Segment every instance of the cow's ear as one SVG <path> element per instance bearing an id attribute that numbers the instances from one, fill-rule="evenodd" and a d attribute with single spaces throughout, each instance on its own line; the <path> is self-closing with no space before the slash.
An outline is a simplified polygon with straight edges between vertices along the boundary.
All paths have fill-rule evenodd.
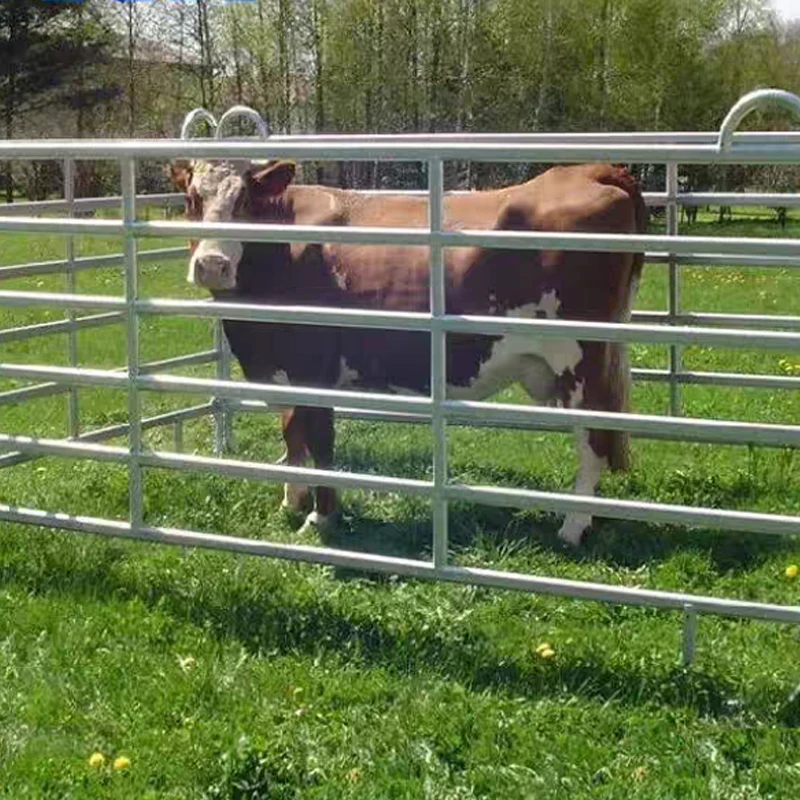
<path id="1" fill-rule="evenodd" d="M 193 173 L 191 162 L 186 160 L 172 161 L 168 166 L 169 177 L 175 187 L 181 191 L 186 193 L 191 182 Z"/>
<path id="2" fill-rule="evenodd" d="M 251 174 L 251 187 L 256 196 L 267 197 L 274 197 L 282 194 L 293 180 L 296 172 L 296 164 L 292 161 L 271 161 L 262 169 Z"/>

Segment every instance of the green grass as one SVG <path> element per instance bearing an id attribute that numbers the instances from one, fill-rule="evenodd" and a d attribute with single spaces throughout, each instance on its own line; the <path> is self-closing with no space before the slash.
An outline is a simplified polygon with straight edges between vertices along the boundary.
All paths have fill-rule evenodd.
<path id="1" fill-rule="evenodd" d="M 678 667 L 681 619 L 673 613 L 474 588 L 370 577 L 361 573 L 0 524 L 0 798 L 589 798 L 794 798 L 800 795 L 800 702 L 788 698 L 800 679 L 800 628 L 703 616 L 699 622 L 697 663 L 689 672 Z M 455 562 L 585 580 L 800 605 L 800 580 L 785 577 L 786 565 L 800 562 L 800 542 L 773 537 L 600 520 L 581 552 L 559 546 L 556 515 L 457 505 L 450 510 Z M 602 479 L 602 495 L 796 514 L 800 508 L 800 460 L 790 451 L 635 440 L 632 472 Z M 290 542 L 302 539 L 279 513 L 280 486 L 150 470 L 145 475 L 146 522 Z M 453 477 L 468 482 L 560 490 L 570 485 L 576 464 L 568 435 L 460 428 L 450 432 Z M 42 459 L 0 471 L 0 502 L 124 520 L 127 514 L 127 472 L 94 462 Z M 419 557 L 430 552 L 429 507 L 420 499 L 346 491 L 342 525 L 325 543 L 364 551 Z M 689 270 L 683 273 L 684 305 L 691 310 L 798 313 L 800 282 L 789 270 Z M 430 476 L 431 445 L 424 427 L 342 422 L 338 426 L 337 468 L 418 477 Z M 687 386 L 682 393 L 688 415 L 796 423 L 800 399 L 791 394 Z M 799 374 L 800 354 L 691 348 L 684 358 L 692 369 Z M 208 321 L 152 318 L 141 324 L 144 359 L 197 351 L 212 341 Z M 63 437 L 64 397 L 0 407 L 0 430 Z M 282 452 L 277 420 L 265 414 L 236 418 L 238 458 L 272 460 Z M 85 366 L 110 367 L 124 364 L 125 332 L 121 326 L 82 332 L 78 355 Z M 120 391 L 80 390 L 82 425 L 87 429 L 125 420 L 126 398 Z M 59 237 L 2 236 L 1 265 L 57 257 L 64 251 Z M 65 337 L 53 336 L 1 347 L 0 361 L 66 364 Z M 155 296 L 187 296 L 182 259 L 142 266 L 143 292 Z M 691 233 L 777 234 L 768 217 L 716 226 L 703 214 Z M 117 294 L 123 289 L 120 269 L 80 272 L 79 291 Z M 636 307 L 664 308 L 666 271 L 649 265 Z M 640 383 L 633 394 L 636 411 L 663 414 L 668 404 L 666 387 Z M 59 317 L 39 309 L 0 309 L 0 328 Z M 186 449 L 210 453 L 212 428 L 206 419 L 186 427 Z M 663 367 L 666 348 L 638 346 L 632 349 L 636 366 Z M 146 414 L 194 402 L 194 397 L 146 396 Z M 4 283 L 3 288 L 63 289 L 63 276 Z M 118 251 L 119 242 L 85 240 L 80 252 Z M 148 433 L 149 446 L 170 449 L 170 429 Z M 108 763 L 121 753 L 131 758 L 131 770 L 117 772 Z M 107 766 L 95 771 L 87 762 L 95 750 L 106 754 Z M 544 660 L 535 650 L 541 642 L 552 643 L 556 657 Z M 800 236 L 800 224 L 792 222 L 783 235 Z"/>

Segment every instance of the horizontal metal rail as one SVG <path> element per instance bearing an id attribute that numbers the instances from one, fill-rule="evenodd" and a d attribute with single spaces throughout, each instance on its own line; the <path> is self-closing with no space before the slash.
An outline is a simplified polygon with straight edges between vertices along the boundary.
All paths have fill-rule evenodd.
<path id="1" fill-rule="evenodd" d="M 167 528 L 146 526 L 134 527 L 129 523 L 11 506 L 0 503 L 0 520 L 60 530 L 140 540 L 186 547 L 200 547 L 252 555 L 348 568 L 363 569 L 418 578 L 558 595 L 579 599 L 681 610 L 689 603 L 699 612 L 735 617 L 762 619 L 777 622 L 795 623 L 800 621 L 800 608 L 739 600 L 542 577 L 478 568 L 451 566 L 438 568 L 429 562 L 363 553 L 354 553 L 341 549 L 274 543 L 261 540 Z"/>
<path id="2" fill-rule="evenodd" d="M 713 385 L 740 388 L 758 388 L 774 390 L 800 390 L 800 377 L 796 376 L 765 375 L 757 374 L 692 371 L 683 370 L 672 374 L 669 370 L 645 369 L 631 369 L 632 377 L 636 380 L 652 382 L 668 382 L 672 379 L 683 385 Z"/>
<path id="3" fill-rule="evenodd" d="M 124 265 L 124 253 L 119 253 L 105 255 L 77 257 L 71 262 L 65 259 L 5 266 L 0 268 L 0 280 L 21 278 L 30 276 L 63 272 L 68 269 L 79 270 L 116 267 Z M 143 250 L 138 253 L 138 259 L 143 262 L 153 261 L 187 255 L 189 251 L 187 246 Z"/>
<path id="4" fill-rule="evenodd" d="M 463 421 L 477 418 L 500 425 L 507 423 L 537 425 L 544 429 L 557 430 L 566 425 L 579 427 L 627 431 L 641 436 L 732 444 L 756 444 L 779 447 L 800 446 L 800 426 L 670 417 L 478 402 L 447 400 L 442 405 L 445 414 Z M 269 384 L 160 375 L 141 375 L 133 380 L 139 389 L 171 393 L 204 394 L 226 399 L 243 400 L 264 400 L 278 406 L 305 405 L 317 407 L 342 407 L 430 415 L 433 402 L 427 397 L 291 387 Z M 127 389 L 128 376 L 120 372 L 34 365 L 0 364 L 0 377 L 57 380 L 71 386 L 104 386 Z"/>
<path id="5" fill-rule="evenodd" d="M 316 306 L 282 306 L 183 300 L 146 299 L 134 303 L 137 313 L 179 315 L 282 323 L 404 330 L 426 332 L 438 326 L 446 332 L 492 335 L 530 335 L 541 339 L 631 342 L 781 349 L 800 348 L 800 334 L 780 331 L 755 331 L 744 329 L 709 329 L 696 327 L 619 323 L 586 322 L 574 320 L 479 316 L 475 315 L 448 315 L 435 319 L 423 312 L 398 312 Z M 105 296 L 0 290 L 0 306 L 24 306 L 37 305 L 56 308 L 124 310 L 126 304 L 122 298 Z"/>
<path id="6" fill-rule="evenodd" d="M 124 321 L 124 316 L 120 313 L 113 312 L 77 318 L 72 320 L 64 320 L 35 324 L 0 330 L 0 343 L 8 343 L 14 341 L 19 341 L 38 336 L 66 333 L 75 330 L 80 330 L 117 323 Z"/>
<path id="7" fill-rule="evenodd" d="M 5 405 L 18 403 L 24 401 L 63 393 L 68 391 L 69 387 L 62 383 L 49 382 L 40 385 L 23 387 L 0 392 L 0 406 Z"/>
<path id="8" fill-rule="evenodd" d="M 635 520 L 778 535 L 800 535 L 800 517 L 753 512 L 710 509 L 610 498 L 602 498 L 554 492 L 450 484 L 444 489 L 448 499 L 485 504 L 539 509 L 547 511 L 583 513 Z M 427 481 L 348 472 L 337 472 L 300 467 L 163 452 L 143 452 L 139 457 L 144 467 L 196 471 L 249 479 L 309 483 L 330 487 L 432 496 L 433 484 Z M 46 455 L 107 461 L 124 464 L 132 458 L 126 448 L 75 441 L 42 439 L 4 434 L 0 434 L 0 449 L 8 449 L 39 456 Z"/>
<path id="9" fill-rule="evenodd" d="M 750 207 L 754 206 L 774 208 L 778 207 L 793 208 L 800 207 L 800 193 L 688 191 L 678 194 L 675 201 L 680 206 L 711 206 Z M 35 216 L 42 212 L 68 211 L 71 205 L 63 198 L 53 200 L 16 202 L 12 204 L 0 203 L 0 216 Z M 184 194 L 176 192 L 137 195 L 137 205 L 176 208 L 184 208 Z M 79 217 L 81 211 L 109 209 L 119 210 L 122 200 L 121 196 L 102 196 L 87 198 L 78 198 L 73 201 L 75 210 Z M 426 199 L 429 193 L 425 190 L 355 188 L 348 190 L 352 193 L 376 196 L 414 196 Z M 651 207 L 663 207 L 670 201 L 666 192 L 642 192 L 645 203 Z M 474 190 L 466 189 L 458 189 L 445 192 L 445 196 L 462 196 L 472 194 Z"/>
<path id="10" fill-rule="evenodd" d="M 724 326 L 729 325 L 740 326 L 744 328 L 756 328 L 762 330 L 766 328 L 794 330 L 800 330 L 800 316 L 780 315 L 745 314 L 728 314 L 709 312 L 682 312 L 670 317 L 669 312 L 659 311 L 643 311 L 633 311 L 631 318 L 634 322 L 664 324 L 671 320 L 679 324 L 707 326 Z"/>
<path id="11" fill-rule="evenodd" d="M 144 417 L 140 423 L 143 430 L 166 425 L 185 422 L 211 413 L 214 403 L 204 403 L 202 404 L 176 410 L 149 417 Z M 62 440 L 38 440 L 31 437 L 25 437 L 29 445 L 24 452 L 17 450 L 0 456 L 0 468 L 12 466 L 51 454 L 46 448 L 36 447 L 33 443 L 41 441 L 58 441 Z M 128 423 L 120 423 L 103 428 L 87 431 L 79 435 L 76 439 L 62 441 L 74 442 L 96 443 L 109 439 L 127 435 L 129 428 Z"/>
<path id="12" fill-rule="evenodd" d="M 705 163 L 738 164 L 788 164 L 800 162 L 800 140 L 782 133 L 780 137 L 749 139 L 744 134 L 733 136 L 733 147 L 720 148 L 718 142 L 705 143 L 650 140 L 646 143 L 606 140 L 599 144 L 573 140 L 515 142 L 512 149 L 507 142 L 412 141 L 364 141 L 354 140 L 319 142 L 313 137 L 300 141 L 282 142 L 278 140 L 257 141 L 160 139 L 156 140 L 22 140 L 0 141 L 0 160 L 17 159 L 31 160 L 72 158 L 97 160 L 122 158 L 167 160 L 176 158 L 235 159 L 263 159 L 286 158 L 304 161 L 421 161 L 435 158 L 447 161 L 572 163 L 579 162 L 665 163 L 671 160 L 682 164 Z"/>
<path id="13" fill-rule="evenodd" d="M 444 247 L 482 247 L 520 250 L 559 249 L 577 251 L 622 252 L 638 253 L 652 250 L 683 255 L 729 253 L 773 257 L 800 256 L 800 240 L 787 238 L 775 240 L 746 237 L 668 236 L 664 235 L 484 230 L 432 231 L 422 228 L 358 227 L 299 225 L 262 225 L 253 223 L 158 221 L 125 223 L 117 220 L 90 220 L 66 218 L 0 217 L 0 230 L 37 233 L 92 234 L 121 236 L 129 229 L 136 237 L 179 237 L 192 239 L 207 238 L 260 242 L 302 242 L 424 246 L 435 244 Z"/>
<path id="14" fill-rule="evenodd" d="M 0 214 L 9 216 L 24 215 L 33 215 L 57 211 L 68 211 L 72 208 L 79 216 L 82 211 L 106 209 L 112 209 L 117 211 L 121 208 L 122 196 L 103 196 L 105 197 L 77 198 L 71 201 L 64 199 L 59 199 L 40 201 L 26 201 L 11 203 L 0 203 Z M 168 193 L 145 194 L 137 195 L 136 201 L 138 206 L 157 206 L 184 207 L 183 195 L 172 192 Z"/>

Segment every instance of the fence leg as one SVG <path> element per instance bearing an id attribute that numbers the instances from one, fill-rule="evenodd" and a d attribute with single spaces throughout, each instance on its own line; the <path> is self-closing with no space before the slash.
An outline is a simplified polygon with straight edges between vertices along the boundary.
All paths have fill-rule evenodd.
<path id="1" fill-rule="evenodd" d="M 666 189 L 667 195 L 666 218 L 666 233 L 670 236 L 677 236 L 679 228 L 678 205 L 677 201 L 678 191 L 678 164 L 671 162 L 666 164 Z M 679 379 L 679 374 L 682 368 L 680 348 L 676 345 L 669 346 L 670 415 L 677 416 L 682 414 Z M 674 325 L 680 310 L 680 282 L 679 265 L 671 252 L 668 267 L 668 323 Z"/>
<path id="2" fill-rule="evenodd" d="M 688 603 L 684 605 L 683 626 L 682 649 L 682 667 L 689 668 L 694 661 L 696 638 L 697 613 L 695 607 Z"/>
<path id="3" fill-rule="evenodd" d="M 79 421 L 78 388 L 70 387 L 67 393 L 67 436 L 71 439 L 76 439 L 80 433 Z M 63 165 L 64 195 L 67 205 L 69 218 L 74 216 L 74 198 L 75 188 L 74 171 L 75 164 L 72 158 L 65 158 Z M 75 265 L 75 245 L 73 235 L 68 235 L 66 242 L 66 291 L 72 295 L 76 290 Z M 73 324 L 67 334 L 67 354 L 69 366 L 75 369 L 78 365 L 77 340 L 77 332 L 74 326 L 75 312 L 70 308 L 66 313 L 67 319 Z"/>
<path id="4" fill-rule="evenodd" d="M 177 453 L 183 452 L 184 447 L 183 442 L 183 424 L 180 420 L 174 424 L 173 432 L 174 436 L 174 448 Z"/>
<path id="5" fill-rule="evenodd" d="M 432 316 L 431 337 L 431 382 L 433 453 L 433 563 L 436 568 L 446 568 L 448 559 L 448 505 L 445 492 L 448 477 L 446 427 L 446 419 L 441 407 L 446 397 L 446 334 L 439 324 L 439 318 L 445 314 L 445 285 L 443 251 L 439 243 L 430 243 L 430 311 Z M 429 221 L 431 233 L 442 231 L 443 209 L 443 164 L 441 159 L 433 158 L 428 163 L 429 207 Z"/>
<path id="6" fill-rule="evenodd" d="M 136 220 L 136 163 L 134 158 L 123 158 L 120 163 L 123 201 L 123 221 L 125 225 L 124 245 L 125 265 L 125 285 L 127 344 L 129 441 L 129 511 L 131 528 L 135 531 L 143 526 L 142 480 L 140 459 L 142 448 L 141 406 L 137 381 L 139 377 L 139 323 L 137 306 L 138 292 L 137 242 L 132 227 Z"/>
<path id="7" fill-rule="evenodd" d="M 215 455 L 220 457 L 234 448 L 233 436 L 233 412 L 228 403 L 223 398 L 213 398 L 215 434 Z M 221 318 L 214 321 L 214 348 L 216 352 L 216 379 L 221 380 L 230 380 L 230 371 L 231 355 Z"/>

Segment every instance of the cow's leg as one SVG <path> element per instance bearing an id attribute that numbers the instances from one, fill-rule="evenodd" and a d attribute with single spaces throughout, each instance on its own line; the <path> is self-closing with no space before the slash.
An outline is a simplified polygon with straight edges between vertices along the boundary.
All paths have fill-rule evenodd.
<path id="1" fill-rule="evenodd" d="M 581 408 L 610 411 L 626 411 L 629 393 L 630 375 L 624 345 L 597 343 L 583 343 L 584 359 L 570 380 L 564 382 L 563 395 L 565 407 Z M 628 468 L 630 458 L 627 433 L 617 431 L 577 429 L 576 441 L 579 458 L 579 468 L 574 490 L 576 494 L 593 496 L 601 474 L 608 467 L 616 470 Z M 560 539 L 574 546 L 579 545 L 585 532 L 592 524 L 592 514 L 577 512 L 569 512 L 559 532 Z"/>
<path id="2" fill-rule="evenodd" d="M 282 413 L 282 429 L 286 452 L 279 462 L 288 466 L 299 467 L 305 466 L 308 453 L 308 441 L 307 408 L 301 407 L 285 409 Z M 297 483 L 284 483 L 284 498 L 281 506 L 285 511 L 300 513 L 307 511 L 310 505 L 311 497 L 308 485 Z"/>
<path id="3" fill-rule="evenodd" d="M 333 465 L 335 434 L 333 409 L 327 408 L 308 408 L 307 425 L 308 434 L 307 443 L 309 451 L 314 461 L 314 466 L 319 469 L 331 469 Z M 303 529 L 313 527 L 321 531 L 334 523 L 337 510 L 337 497 L 336 490 L 330 487 L 318 486 L 315 489 L 316 498 L 315 507 L 307 517 Z"/>

